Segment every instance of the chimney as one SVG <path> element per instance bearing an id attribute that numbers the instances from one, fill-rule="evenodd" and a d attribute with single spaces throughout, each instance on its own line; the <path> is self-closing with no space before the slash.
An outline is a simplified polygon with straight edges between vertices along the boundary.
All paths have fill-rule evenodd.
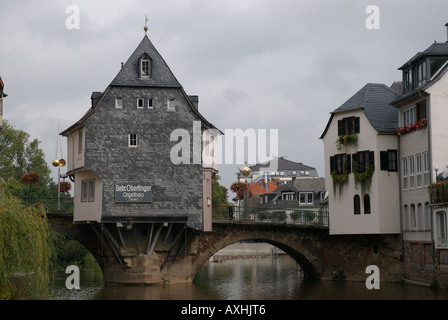
<path id="1" fill-rule="evenodd" d="M 446 43 L 448 43 L 448 23 L 446 23 L 445 26 L 447 30 L 447 39 Z"/>
<path id="2" fill-rule="evenodd" d="M 198 105 L 199 99 L 197 95 L 189 95 L 188 97 L 195 108 L 197 111 L 198 109 Z"/>

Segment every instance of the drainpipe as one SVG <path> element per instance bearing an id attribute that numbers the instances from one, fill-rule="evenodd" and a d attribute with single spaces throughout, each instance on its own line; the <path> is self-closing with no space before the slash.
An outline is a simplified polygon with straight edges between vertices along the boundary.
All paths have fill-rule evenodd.
<path id="1" fill-rule="evenodd" d="M 434 176 L 433 178 L 432 161 L 432 138 L 431 140 L 432 134 L 432 128 L 431 121 L 429 121 L 431 118 L 431 114 L 430 101 L 431 100 L 426 97 L 422 96 L 421 91 L 419 91 L 419 95 L 422 99 L 426 101 L 427 116 L 428 122 L 429 124 L 427 128 L 428 132 L 427 137 L 428 135 L 428 164 L 430 168 L 430 179 L 429 183 L 432 183 Z M 433 208 L 434 207 L 430 206 L 430 213 L 431 229 L 430 234 L 431 232 L 431 243 L 432 249 L 433 265 L 435 261 L 435 254 L 436 248 L 435 250 L 434 229 Z M 448 29 L 448 23 L 445 25 Z M 448 34 L 448 30 L 447 31 Z"/>

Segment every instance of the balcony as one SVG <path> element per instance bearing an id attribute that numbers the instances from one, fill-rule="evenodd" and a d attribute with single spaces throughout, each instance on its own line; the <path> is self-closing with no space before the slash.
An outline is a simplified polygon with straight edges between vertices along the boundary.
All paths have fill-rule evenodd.
<path id="1" fill-rule="evenodd" d="M 448 206 L 448 181 L 439 181 L 438 183 L 434 183 L 428 186 L 428 189 L 430 201 L 431 204 L 447 204 Z"/>

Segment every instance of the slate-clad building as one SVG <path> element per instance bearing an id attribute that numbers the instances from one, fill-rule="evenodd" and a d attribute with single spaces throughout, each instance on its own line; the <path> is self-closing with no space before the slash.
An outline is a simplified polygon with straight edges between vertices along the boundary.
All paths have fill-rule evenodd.
<path id="1" fill-rule="evenodd" d="M 198 96 L 188 96 L 162 57 L 145 34 L 144 38 L 112 81 L 103 92 L 93 92 L 91 97 L 92 105 L 81 119 L 61 133 L 68 141 L 67 175 L 75 181 L 75 192 L 74 222 L 117 222 L 126 221 L 145 222 L 164 221 L 184 223 L 189 227 L 198 230 L 211 230 L 211 185 L 212 175 L 217 172 L 215 162 L 202 164 L 202 152 L 206 146 L 208 155 L 213 153 L 211 145 L 204 145 L 202 135 L 206 129 L 209 136 L 220 132 L 198 112 Z"/>

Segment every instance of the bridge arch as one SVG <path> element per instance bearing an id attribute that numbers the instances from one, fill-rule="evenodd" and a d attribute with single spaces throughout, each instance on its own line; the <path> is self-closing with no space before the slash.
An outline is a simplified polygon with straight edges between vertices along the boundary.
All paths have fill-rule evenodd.
<path id="1" fill-rule="evenodd" d="M 222 224 L 216 223 L 213 224 L 214 232 L 210 235 L 201 237 L 203 247 L 208 248 L 201 253 L 199 257 L 193 264 L 193 269 L 196 273 L 216 252 L 232 244 L 243 241 L 258 241 L 268 243 L 281 249 L 300 265 L 304 273 L 305 279 L 319 278 L 323 271 L 319 259 L 318 250 L 312 245 L 313 241 L 303 241 L 307 234 L 306 232 L 301 234 L 297 228 L 290 228 L 286 226 L 284 229 L 278 226 L 274 228 L 267 226 L 262 226 L 258 225 L 254 228 L 247 224 L 229 223 L 227 222 Z"/>
<path id="2" fill-rule="evenodd" d="M 99 243 L 96 238 L 97 237 L 91 228 L 87 225 L 83 225 L 73 224 L 71 215 L 66 216 L 63 214 L 59 213 L 49 215 L 49 222 L 50 230 L 61 234 L 80 243 L 86 250 L 92 254 L 95 259 L 102 270 L 103 270 L 105 261 L 104 260 L 104 250 Z"/>

